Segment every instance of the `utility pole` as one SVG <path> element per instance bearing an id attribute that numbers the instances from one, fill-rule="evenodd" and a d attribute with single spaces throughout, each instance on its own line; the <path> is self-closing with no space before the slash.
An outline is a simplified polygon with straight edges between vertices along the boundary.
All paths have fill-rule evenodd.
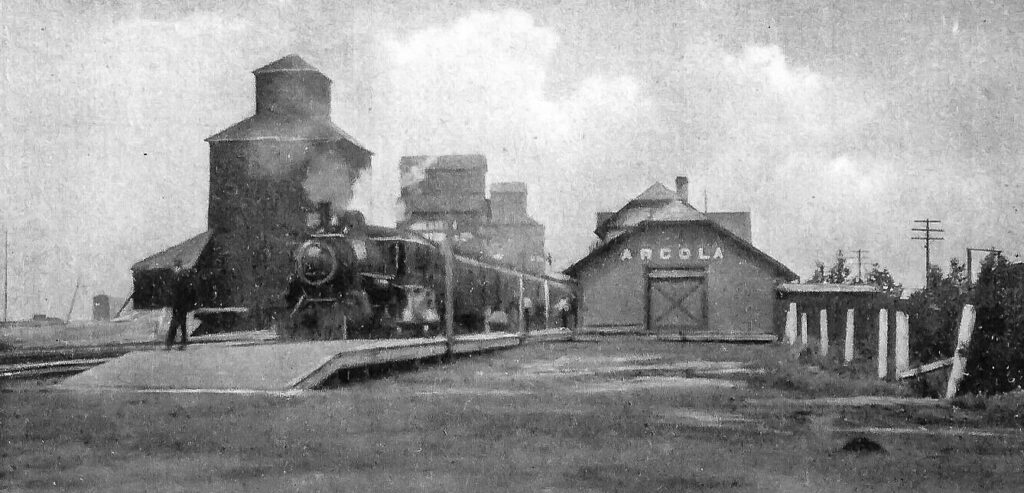
<path id="1" fill-rule="evenodd" d="M 863 254 L 868 253 L 867 250 L 858 249 L 853 251 L 857 256 L 857 278 L 858 282 L 863 282 L 862 270 Z"/>
<path id="2" fill-rule="evenodd" d="M 73 294 L 69 309 L 65 318 L 65 323 L 69 322 L 72 315 L 79 290 L 81 286 L 81 277 L 79 274 Z"/>
<path id="3" fill-rule="evenodd" d="M 986 252 L 991 254 L 1000 255 L 1002 252 L 993 248 L 986 249 L 984 248 L 971 248 L 966 248 L 967 254 L 967 282 L 968 286 L 973 287 L 973 269 L 972 252 L 978 251 L 982 252 Z"/>
<path id="4" fill-rule="evenodd" d="M 933 228 L 933 225 L 941 224 L 941 220 L 925 219 L 923 220 L 914 220 L 913 223 L 923 224 L 923 228 L 912 228 L 912 231 L 921 232 L 925 233 L 923 237 L 917 236 L 910 239 L 924 241 L 924 246 L 926 254 L 925 283 L 925 288 L 928 289 L 928 273 L 931 265 L 930 256 L 930 246 L 932 242 L 944 240 L 944 238 L 933 236 L 933 233 L 941 233 L 945 230 Z"/>
<path id="5" fill-rule="evenodd" d="M 8 281 L 9 259 L 9 252 L 8 229 L 5 224 L 4 233 L 4 287 L 3 310 L 3 320 L 5 327 L 8 322 L 8 293 L 9 285 Z"/>

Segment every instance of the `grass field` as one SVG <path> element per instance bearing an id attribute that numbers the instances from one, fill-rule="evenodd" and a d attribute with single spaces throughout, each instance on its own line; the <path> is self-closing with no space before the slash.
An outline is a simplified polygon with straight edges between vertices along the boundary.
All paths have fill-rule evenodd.
<path id="1" fill-rule="evenodd" d="M 203 394 L 79 393 L 52 390 L 43 382 L 20 382 L 2 388 L 0 489 L 69 491 L 433 491 L 456 492 L 519 491 L 1020 491 L 1024 480 L 1024 439 L 1019 415 L 990 416 L 985 410 L 921 404 L 847 405 L 815 398 L 861 394 L 901 395 L 901 387 L 808 371 L 781 347 L 669 343 L 629 338 L 610 338 L 595 342 L 541 344 L 378 376 L 296 396 Z M 855 436 L 867 436 L 884 447 L 885 453 L 842 452 L 843 443 Z"/>

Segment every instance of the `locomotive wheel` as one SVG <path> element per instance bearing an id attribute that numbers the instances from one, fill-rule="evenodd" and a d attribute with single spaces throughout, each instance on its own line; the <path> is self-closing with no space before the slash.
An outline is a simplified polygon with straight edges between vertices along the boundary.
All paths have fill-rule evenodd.
<path id="1" fill-rule="evenodd" d="M 370 326 L 371 338 L 393 338 L 399 333 L 399 329 L 394 317 L 390 313 L 387 307 L 378 309 L 371 327 Z"/>
<path id="2" fill-rule="evenodd" d="M 358 338 L 367 337 L 367 332 L 373 321 L 373 310 L 368 297 L 364 290 L 350 290 L 345 293 L 340 303 L 338 304 L 345 318 L 345 323 L 347 326 L 348 338 Z"/>

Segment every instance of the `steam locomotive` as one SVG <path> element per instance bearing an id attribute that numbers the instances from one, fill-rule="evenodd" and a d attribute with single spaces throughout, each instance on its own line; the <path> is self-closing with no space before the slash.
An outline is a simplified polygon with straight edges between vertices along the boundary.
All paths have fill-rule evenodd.
<path id="1" fill-rule="evenodd" d="M 367 225 L 361 213 L 352 210 L 338 216 L 322 211 L 309 221 L 312 232 L 293 254 L 293 271 L 290 276 L 285 300 L 288 312 L 287 320 L 279 326 L 286 339 L 317 340 L 364 338 L 428 337 L 442 334 L 445 321 L 446 257 L 441 245 L 411 231 Z M 504 327 L 517 331 L 520 325 L 542 326 L 549 301 L 569 297 L 573 289 L 571 283 L 527 273 L 461 252 L 456 246 L 451 256 L 452 288 L 452 320 L 456 333 L 483 332 L 491 327 L 488 322 L 496 312 L 502 312 L 512 322 Z"/>

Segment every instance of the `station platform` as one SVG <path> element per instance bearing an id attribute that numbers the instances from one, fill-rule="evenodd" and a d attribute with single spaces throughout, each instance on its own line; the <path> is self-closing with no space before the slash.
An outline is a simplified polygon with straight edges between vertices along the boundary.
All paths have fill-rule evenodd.
<path id="1" fill-rule="evenodd" d="M 214 343 L 191 346 L 184 350 L 139 351 L 127 354 L 64 380 L 57 387 L 67 389 L 114 389 L 164 391 L 287 392 L 315 389 L 338 371 L 389 363 L 412 361 L 445 355 L 448 349 L 444 337 L 388 340 L 356 340 L 279 343 Z M 566 340 L 572 335 L 568 330 L 551 329 L 532 333 L 528 336 L 501 332 L 456 336 L 452 350 L 455 355 L 502 349 L 520 345 L 524 341 Z"/>
<path id="2" fill-rule="evenodd" d="M 745 343 L 773 343 L 777 341 L 776 336 L 772 334 L 756 333 L 734 333 L 712 332 L 694 332 L 696 333 L 676 334 L 658 334 L 654 336 L 659 340 L 681 342 L 722 342 Z"/>
<path id="3" fill-rule="evenodd" d="M 549 329 L 532 330 L 525 335 L 524 338 L 527 342 L 565 342 L 573 339 L 574 335 L 571 330 L 563 328 L 553 328 Z"/>

